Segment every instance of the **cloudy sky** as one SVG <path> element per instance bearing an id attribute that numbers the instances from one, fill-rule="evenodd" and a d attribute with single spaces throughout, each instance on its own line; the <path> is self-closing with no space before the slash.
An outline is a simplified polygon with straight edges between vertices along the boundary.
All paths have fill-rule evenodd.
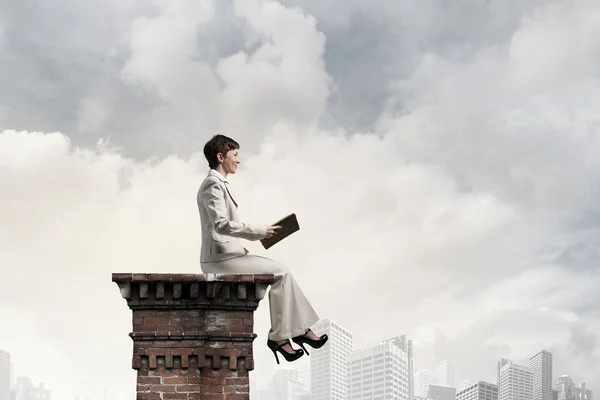
<path id="1" fill-rule="evenodd" d="M 522 362 L 542 347 L 554 352 L 554 377 L 569 373 L 578 383 L 600 377 L 600 80 L 600 3 L 595 0 L 389 0 L 271 1 L 129 0 L 32 2 L 8 0 L 0 3 L 0 346 L 11 352 L 18 373 L 44 383 L 58 399 L 73 399 L 87 388 L 102 386 L 112 393 L 133 393 L 136 373 L 131 368 L 131 314 L 111 278 L 111 272 L 199 272 L 200 226 L 195 196 L 208 168 L 200 150 L 213 133 L 222 132 L 241 142 L 242 167 L 231 179 L 240 200 L 240 211 L 244 222 L 269 223 L 292 211 L 297 213 L 303 230 L 266 252 L 255 242 L 246 244 L 251 251 L 287 263 L 322 318 L 330 318 L 353 333 L 355 348 L 402 333 L 415 341 L 415 367 L 432 368 L 446 357 L 457 362 L 459 379 L 495 381 L 496 361 L 503 356 Z M 256 314 L 256 376 L 268 376 L 275 360 L 263 344 L 269 327 L 267 301 Z"/>

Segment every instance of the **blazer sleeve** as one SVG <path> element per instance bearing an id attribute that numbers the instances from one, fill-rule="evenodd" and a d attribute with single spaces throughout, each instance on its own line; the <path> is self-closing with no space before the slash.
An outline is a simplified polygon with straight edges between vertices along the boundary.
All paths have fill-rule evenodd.
<path id="1" fill-rule="evenodd" d="M 225 200 L 225 194 L 222 186 L 215 181 L 209 180 L 200 192 L 201 200 L 207 211 L 211 223 L 217 233 L 224 235 L 246 239 L 252 241 L 263 239 L 267 236 L 267 231 L 268 225 L 254 224 L 245 224 L 240 222 L 236 222 L 229 219 L 227 212 Z"/>

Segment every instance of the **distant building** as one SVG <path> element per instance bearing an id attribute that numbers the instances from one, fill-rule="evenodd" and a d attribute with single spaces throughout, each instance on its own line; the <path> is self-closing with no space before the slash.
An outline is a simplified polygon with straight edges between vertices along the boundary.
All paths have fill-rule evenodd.
<path id="1" fill-rule="evenodd" d="M 295 369 L 280 367 L 275 370 L 271 385 L 272 391 L 275 399 L 280 400 L 301 400 L 301 397 L 304 393 L 304 386 L 299 378 L 299 372 Z"/>
<path id="2" fill-rule="evenodd" d="M 0 400 L 11 400 L 11 360 L 10 353 L 6 351 L 0 349 Z"/>
<path id="3" fill-rule="evenodd" d="M 413 400 L 412 347 L 412 341 L 407 340 L 405 336 L 400 336 L 382 341 L 375 345 L 367 348 L 355 351 L 348 357 L 348 400 L 370 399 L 391 400 Z"/>
<path id="4" fill-rule="evenodd" d="M 435 400 L 456 400 L 456 388 L 448 386 L 434 385 L 430 385 L 428 391 L 428 399 Z"/>
<path id="5" fill-rule="evenodd" d="M 503 358 L 498 363 L 497 371 L 498 391 L 498 400 L 532 400 L 532 373 L 530 368 L 525 366 L 520 365 L 510 360 Z"/>
<path id="6" fill-rule="evenodd" d="M 30 378 L 26 377 L 18 377 L 16 380 L 14 392 L 15 392 L 15 400 L 51 400 L 51 394 L 50 390 L 44 388 L 43 382 L 36 387 L 31 382 Z"/>
<path id="7" fill-rule="evenodd" d="M 548 351 L 542 350 L 530 357 L 529 364 L 532 374 L 532 392 L 533 400 L 553 400 L 552 386 L 553 378 L 552 376 L 553 372 L 553 355 Z"/>
<path id="8" fill-rule="evenodd" d="M 310 350 L 310 370 L 311 400 L 347 400 L 347 364 L 348 356 L 352 351 L 352 334 L 348 331 L 333 321 L 328 319 L 317 322 L 313 330 L 320 334 L 324 333 L 328 335 L 329 339 L 327 343 L 320 349 Z"/>
<path id="9" fill-rule="evenodd" d="M 498 400 L 498 389 L 497 385 L 482 381 L 480 381 L 465 387 L 457 392 L 456 399 L 459 400 Z"/>
<path id="10" fill-rule="evenodd" d="M 452 361 L 448 360 L 444 360 L 437 366 L 436 371 L 438 380 L 438 384 L 442 386 L 449 386 L 455 388 L 456 386 L 456 364 Z"/>
<path id="11" fill-rule="evenodd" d="M 438 379 L 437 375 L 426 369 L 418 369 L 414 374 L 414 396 L 418 398 L 422 399 L 426 398 L 428 394 L 429 386 L 438 384 Z"/>
<path id="12" fill-rule="evenodd" d="M 569 375 L 564 375 L 559 378 L 556 386 L 557 400 L 593 400 L 593 394 L 592 390 L 587 389 L 585 383 L 582 383 L 581 386 L 577 387 Z"/>

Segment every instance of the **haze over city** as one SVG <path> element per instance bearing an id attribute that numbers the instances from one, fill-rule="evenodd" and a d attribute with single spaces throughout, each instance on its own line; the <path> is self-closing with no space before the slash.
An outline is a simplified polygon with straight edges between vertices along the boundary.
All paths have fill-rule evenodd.
<path id="1" fill-rule="evenodd" d="M 505 358 L 527 366 L 532 355 L 543 349 L 553 353 L 553 389 L 564 374 L 598 392 L 600 371 L 600 207 L 600 2 L 593 0 L 320 1 L 180 0 L 79 2 L 62 0 L 51 2 L 12 1 L 0 3 L 0 349 L 10 353 L 14 379 L 23 375 L 51 390 L 53 399 L 74 400 L 95 389 L 97 398 L 134 398 L 136 373 L 131 367 L 131 313 L 111 277 L 112 272 L 199 273 L 200 231 L 196 193 L 208 170 L 201 146 L 217 132 L 233 137 L 241 144 L 239 171 L 228 178 L 235 187 L 243 222 L 269 224 L 294 211 L 302 230 L 267 251 L 256 242 L 244 242 L 249 251 L 286 263 L 322 319 L 334 321 L 352 334 L 353 351 L 404 335 L 413 345 L 415 369 L 433 369 L 445 359 L 456 363 L 456 386 L 464 380 L 496 383 L 498 362 Z M 275 372 L 275 361 L 265 343 L 269 326 L 268 304 L 264 300 L 255 314 L 255 367 L 250 380 L 268 382 Z"/>

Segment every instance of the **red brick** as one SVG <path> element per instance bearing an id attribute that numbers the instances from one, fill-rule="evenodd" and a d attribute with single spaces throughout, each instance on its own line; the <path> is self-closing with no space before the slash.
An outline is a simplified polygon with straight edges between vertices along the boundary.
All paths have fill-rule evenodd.
<path id="1" fill-rule="evenodd" d="M 221 385 L 205 385 L 207 386 L 202 386 L 202 391 L 206 393 L 223 393 L 223 386 Z M 196 387 L 200 387 L 199 385 Z"/>
<path id="2" fill-rule="evenodd" d="M 141 356 L 137 355 L 134 355 L 132 359 L 132 369 L 137 369 L 141 368 Z"/>
<path id="3" fill-rule="evenodd" d="M 161 382 L 161 378 L 159 377 L 149 377 L 139 376 L 138 375 L 137 380 L 138 385 L 151 384 L 160 384 Z"/>
<path id="4" fill-rule="evenodd" d="M 226 394 L 224 398 L 224 400 L 249 400 L 249 396 L 247 394 L 233 393 L 231 394 Z"/>
<path id="5" fill-rule="evenodd" d="M 185 347 L 181 348 L 177 348 L 172 350 L 172 354 L 175 355 L 189 355 L 193 353 L 193 349 Z"/>
<path id="6" fill-rule="evenodd" d="M 116 281 L 131 280 L 132 277 L 132 273 L 113 273 L 112 276 L 112 281 L 114 282 Z"/>
<path id="7" fill-rule="evenodd" d="M 164 356 L 162 355 L 167 355 L 171 354 L 171 349 L 154 348 L 150 348 L 145 350 L 145 354 L 150 356 L 151 355 L 159 355 Z"/>
<path id="8" fill-rule="evenodd" d="M 134 310 L 133 313 L 133 317 L 135 318 L 140 317 L 144 317 L 155 316 L 159 315 L 160 311 L 156 310 Z"/>
<path id="9" fill-rule="evenodd" d="M 186 282 L 193 282 L 197 281 L 198 274 L 183 274 L 183 281 Z"/>
<path id="10" fill-rule="evenodd" d="M 161 400 L 161 394 L 159 393 L 151 393 L 153 392 L 145 393 L 139 393 L 138 391 L 136 398 L 136 400 Z"/>
<path id="11" fill-rule="evenodd" d="M 163 383 L 166 384 L 187 384 L 189 379 L 190 378 L 184 377 L 175 376 L 173 377 L 164 377 L 163 379 Z"/>
<path id="12" fill-rule="evenodd" d="M 188 398 L 188 394 L 186 393 L 163 393 L 163 399 L 168 400 L 187 400 Z"/>
<path id="13" fill-rule="evenodd" d="M 272 274 L 255 274 L 254 277 L 254 282 L 261 283 L 270 283 L 274 281 L 274 275 Z"/>
<path id="14" fill-rule="evenodd" d="M 151 391 L 154 392 L 176 392 L 176 386 L 174 385 L 154 385 L 152 386 L 151 387 Z"/>
<path id="15" fill-rule="evenodd" d="M 147 281 L 164 281 L 165 279 L 164 274 L 163 274 L 152 273 L 147 275 Z"/>
<path id="16" fill-rule="evenodd" d="M 168 317 L 147 317 L 143 319 L 143 324 L 148 325 L 169 325 L 170 321 Z"/>

